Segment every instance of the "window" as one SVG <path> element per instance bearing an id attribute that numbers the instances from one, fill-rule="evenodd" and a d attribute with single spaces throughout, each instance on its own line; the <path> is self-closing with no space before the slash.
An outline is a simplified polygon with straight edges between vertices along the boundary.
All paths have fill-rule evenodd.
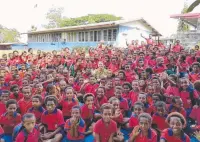
<path id="1" fill-rule="evenodd" d="M 88 41 L 88 32 L 85 32 L 85 41 Z"/>
<path id="2" fill-rule="evenodd" d="M 112 41 L 116 41 L 117 33 L 117 29 L 113 29 L 113 32 Z"/>
<path id="3" fill-rule="evenodd" d="M 93 39 L 94 35 L 93 37 L 93 31 L 90 31 L 90 41 L 94 41 Z"/>
<path id="4" fill-rule="evenodd" d="M 79 32 L 79 42 L 81 42 L 81 32 Z"/>
<path id="5" fill-rule="evenodd" d="M 112 30 L 108 30 L 108 41 L 111 41 L 112 39 Z"/>
<path id="6" fill-rule="evenodd" d="M 94 31 L 94 41 L 97 41 L 97 31 Z"/>
<path id="7" fill-rule="evenodd" d="M 82 40 L 80 41 L 84 42 L 84 32 L 81 33 L 82 37 Z"/>
<path id="8" fill-rule="evenodd" d="M 107 40 L 108 38 L 107 30 L 104 30 L 103 33 L 103 40 L 105 41 L 109 41 Z"/>
<path id="9" fill-rule="evenodd" d="M 73 32 L 73 42 L 74 42 L 78 41 L 76 39 L 76 32 Z"/>
<path id="10" fill-rule="evenodd" d="M 101 35 L 101 31 L 98 31 L 98 41 L 102 40 Z"/>

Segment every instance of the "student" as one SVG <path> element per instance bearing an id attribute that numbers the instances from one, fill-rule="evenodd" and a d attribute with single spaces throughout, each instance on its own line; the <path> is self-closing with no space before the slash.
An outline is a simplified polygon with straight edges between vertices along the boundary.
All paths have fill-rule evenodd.
<path id="1" fill-rule="evenodd" d="M 178 96 L 174 96 L 172 99 L 172 104 L 168 105 L 168 113 L 174 112 L 178 112 L 182 114 L 185 118 L 186 116 L 186 112 L 184 108 L 183 107 L 183 103 L 182 99 Z"/>
<path id="2" fill-rule="evenodd" d="M 96 142 L 114 142 L 112 141 L 116 142 L 123 141 L 123 137 L 120 133 L 120 135 L 117 135 L 117 126 L 116 122 L 111 119 L 111 118 L 113 111 L 113 106 L 110 104 L 106 103 L 101 106 L 101 113 L 102 119 L 99 120 L 95 123 L 93 132 L 94 138 Z"/>
<path id="3" fill-rule="evenodd" d="M 3 138 L 5 142 L 10 142 L 12 138 L 12 135 L 14 127 L 21 122 L 21 115 L 16 112 L 17 108 L 17 104 L 16 100 L 11 99 L 7 101 L 6 106 L 7 111 L 2 116 L 1 114 L 0 120 L 0 124 L 2 127 L 4 131 L 4 135 Z"/>
<path id="4" fill-rule="evenodd" d="M 107 97 L 105 95 L 105 88 L 103 87 L 98 87 L 96 91 L 96 96 L 94 101 L 94 105 L 95 105 L 97 111 L 100 111 L 100 108 L 103 104 L 108 102 Z"/>
<path id="5" fill-rule="evenodd" d="M 56 107 L 58 103 L 58 101 L 56 97 L 51 95 L 52 96 L 47 96 L 45 99 L 45 103 L 44 101 L 47 110 L 45 111 L 44 112 L 41 117 L 41 123 L 45 126 L 47 126 L 47 133 L 41 136 L 42 140 L 46 140 L 59 141 L 63 138 L 62 137 L 64 121 L 63 115 L 61 110 L 57 109 Z"/>
<path id="6" fill-rule="evenodd" d="M 34 114 L 30 113 L 27 113 L 23 116 L 22 121 L 23 129 L 19 132 L 16 138 L 16 141 L 14 142 L 38 142 L 40 137 L 40 133 L 38 127 L 37 125 L 36 127 L 36 119 Z"/>
<path id="7" fill-rule="evenodd" d="M 81 117 L 81 108 L 78 106 L 73 106 L 71 110 L 71 118 L 67 120 L 64 127 L 66 132 L 67 141 L 70 142 L 84 142 L 84 137 L 85 137 L 84 133 L 86 129 L 86 126 L 84 121 Z"/>
<path id="8" fill-rule="evenodd" d="M 139 124 L 139 125 L 134 128 L 130 136 L 129 142 L 157 142 L 157 136 L 156 132 L 152 129 L 151 128 L 152 120 L 151 116 L 147 113 L 142 113 L 138 116 Z"/>
<path id="9" fill-rule="evenodd" d="M 135 104 L 134 104 L 132 109 L 133 111 L 133 112 L 129 120 L 128 127 L 129 128 L 133 129 L 135 126 L 139 125 L 138 117 L 142 112 L 143 114 L 145 107 L 144 109 L 144 104 L 141 102 L 135 102 Z"/>
<path id="10" fill-rule="evenodd" d="M 20 93 L 19 86 L 17 85 L 12 85 L 10 89 L 11 93 L 12 92 L 10 96 L 10 99 L 15 99 L 17 101 L 21 100 L 24 96 L 21 92 Z"/>
<path id="11" fill-rule="evenodd" d="M 156 66 L 153 67 L 154 74 L 155 73 L 159 74 L 157 73 L 163 73 L 167 68 L 164 64 L 164 58 L 162 57 L 158 57 L 156 60 Z"/>
<path id="12" fill-rule="evenodd" d="M 6 90 L 4 90 L 1 92 L 0 99 L 0 116 L 6 112 L 6 104 L 9 99 L 10 92 Z"/>
<path id="13" fill-rule="evenodd" d="M 147 101 L 147 95 L 144 93 L 140 93 L 138 96 L 138 101 L 144 104 L 144 108 L 145 112 L 150 113 L 151 113 L 150 106 Z"/>
<path id="14" fill-rule="evenodd" d="M 177 65 L 179 73 L 179 77 L 182 78 L 183 77 L 187 77 L 188 73 L 187 73 L 189 70 L 189 66 L 186 61 L 186 56 L 185 55 L 181 55 L 178 60 Z"/>
<path id="15" fill-rule="evenodd" d="M 28 111 L 29 113 L 33 113 L 35 115 L 36 119 L 36 123 L 39 124 L 41 119 L 41 117 L 43 113 L 45 110 L 42 106 L 43 102 L 43 100 L 41 96 L 40 95 L 36 95 L 32 97 L 32 106 Z"/>
<path id="16" fill-rule="evenodd" d="M 61 106 L 63 115 L 65 120 L 69 119 L 70 117 L 71 119 L 71 113 L 73 106 L 79 105 L 77 99 L 75 99 L 75 93 L 72 87 L 66 87 L 65 89 L 65 93 L 62 100 L 59 105 Z"/>
<path id="17" fill-rule="evenodd" d="M 133 82 L 132 80 L 132 90 L 130 96 L 132 104 L 133 104 L 137 101 L 139 92 L 140 92 L 139 87 L 139 81 L 138 80 L 134 80 Z"/>
<path id="18" fill-rule="evenodd" d="M 157 101 L 155 105 L 156 107 L 156 111 L 152 117 L 152 125 L 154 125 L 154 129 L 155 128 L 159 131 L 161 131 L 169 127 L 168 126 L 168 125 L 165 121 L 167 117 L 166 104 L 164 102 L 160 101 L 158 101 L 158 103 Z"/>
<path id="19" fill-rule="evenodd" d="M 23 87 L 22 90 L 24 97 L 25 98 L 23 98 L 18 102 L 19 108 L 19 110 L 22 115 L 26 113 L 32 106 L 32 101 L 31 100 L 32 94 L 31 87 L 29 86 L 25 86 L 27 87 Z"/>
<path id="20" fill-rule="evenodd" d="M 200 63 L 198 62 L 194 62 L 191 67 L 192 68 L 192 72 L 190 72 L 189 77 L 190 80 L 193 84 L 196 80 L 200 80 L 200 73 L 199 75 L 200 69 Z"/>
<path id="21" fill-rule="evenodd" d="M 186 125 L 186 121 L 184 117 L 184 116 L 179 113 L 175 112 L 169 114 L 166 120 L 170 128 L 168 128 L 162 131 L 161 138 L 160 137 L 160 142 L 190 142 L 190 139 L 188 135 L 184 133 L 184 131 L 183 130 Z"/>

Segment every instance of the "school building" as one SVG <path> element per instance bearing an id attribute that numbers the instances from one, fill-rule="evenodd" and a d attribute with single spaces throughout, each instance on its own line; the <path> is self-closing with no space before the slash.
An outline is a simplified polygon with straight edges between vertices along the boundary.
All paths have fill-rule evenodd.
<path id="1" fill-rule="evenodd" d="M 136 39 L 140 41 L 144 40 L 141 36 L 142 33 L 144 37 L 145 35 L 147 38 L 149 34 L 151 34 L 155 37 L 158 37 L 162 35 L 144 19 L 142 18 L 138 18 L 140 19 L 114 21 L 83 25 L 77 26 L 73 26 L 60 28 L 48 29 L 38 31 L 34 31 L 26 33 L 28 36 L 28 48 L 47 50 L 59 50 L 62 48 L 69 47 L 70 49 L 74 47 L 95 47 L 98 45 L 99 41 L 103 40 L 106 44 L 112 44 L 113 46 L 120 47 L 125 47 L 126 45 L 126 39 L 129 41 L 133 40 L 137 40 Z"/>

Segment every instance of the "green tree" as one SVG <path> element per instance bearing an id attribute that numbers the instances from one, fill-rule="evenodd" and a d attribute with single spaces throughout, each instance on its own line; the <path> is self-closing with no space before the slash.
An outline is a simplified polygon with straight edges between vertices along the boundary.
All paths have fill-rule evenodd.
<path id="1" fill-rule="evenodd" d="M 0 43 L 13 42 L 19 42 L 20 35 L 18 31 L 15 29 L 9 29 L 0 25 Z"/>
<path id="2" fill-rule="evenodd" d="M 189 31 L 190 30 L 189 25 L 182 20 L 180 18 L 178 25 L 177 31 Z M 187 13 L 188 5 L 186 4 L 185 3 L 184 7 L 181 12 L 182 14 Z"/>
<path id="3" fill-rule="evenodd" d="M 48 24 L 43 26 L 46 28 L 55 28 L 60 27 L 60 23 L 62 20 L 62 16 L 64 9 L 63 7 L 54 7 L 50 8 L 46 15 L 46 19 L 48 20 Z"/>
<path id="4" fill-rule="evenodd" d="M 95 23 L 105 22 L 112 21 L 121 20 L 122 18 L 123 17 L 118 17 L 114 15 L 108 14 L 90 14 L 86 16 L 83 16 L 75 18 L 63 18 L 63 19 L 60 24 L 60 27 L 74 26 L 83 25 Z"/>
<path id="5" fill-rule="evenodd" d="M 199 4 L 200 6 L 200 0 L 196 0 L 188 7 L 187 12 L 187 13 L 192 12 Z"/>

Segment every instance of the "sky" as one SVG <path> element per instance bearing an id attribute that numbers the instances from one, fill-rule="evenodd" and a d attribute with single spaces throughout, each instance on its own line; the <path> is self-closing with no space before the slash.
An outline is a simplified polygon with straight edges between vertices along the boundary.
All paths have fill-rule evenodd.
<path id="1" fill-rule="evenodd" d="M 5 0 L 1 0 L 0 11 L 0 24 L 9 28 L 16 28 L 19 32 L 23 33 L 28 31 L 32 25 L 34 25 L 41 29 L 41 25 L 47 23 L 45 16 L 48 11 L 52 6 L 57 7 L 63 7 L 64 11 L 63 16 L 70 17 L 76 17 L 83 16 L 89 14 L 96 14 L 105 13 L 112 14 L 123 17 L 125 19 L 131 19 L 143 17 L 146 20 L 152 25 L 166 37 L 172 34 L 176 33 L 177 24 L 177 20 L 169 18 L 171 14 L 179 14 L 184 6 L 184 0 Z M 193 11 L 194 12 L 200 12 L 200 6 Z M 187 0 L 187 3 L 190 3 L 194 0 Z M 37 7 L 35 9 L 34 7 L 37 3 Z"/>

